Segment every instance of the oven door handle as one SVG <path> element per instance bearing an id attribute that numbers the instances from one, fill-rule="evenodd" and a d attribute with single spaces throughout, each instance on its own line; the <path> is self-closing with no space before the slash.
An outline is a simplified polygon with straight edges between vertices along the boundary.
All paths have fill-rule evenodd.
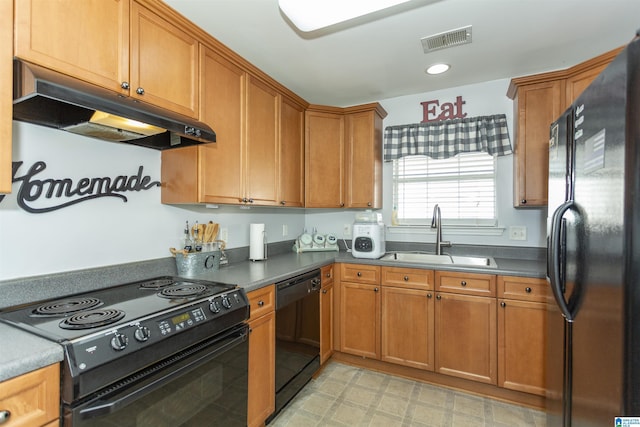
<path id="1" fill-rule="evenodd" d="M 243 329 L 210 344 L 212 347 L 187 355 L 183 359 L 165 366 L 161 369 L 162 375 L 155 372 L 152 378 L 147 380 L 142 379 L 140 384 L 130 389 L 126 387 L 126 391 L 105 399 L 101 398 L 87 407 L 80 410 L 79 414 L 82 419 L 87 419 L 114 413 L 146 395 L 164 386 L 168 383 L 208 362 L 217 356 L 247 340 L 248 336 L 248 326 L 245 325 Z"/>

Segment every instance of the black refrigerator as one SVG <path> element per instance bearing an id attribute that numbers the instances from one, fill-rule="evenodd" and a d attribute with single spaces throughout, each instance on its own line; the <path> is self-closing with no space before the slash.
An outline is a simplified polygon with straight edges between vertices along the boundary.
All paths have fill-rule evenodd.
<path id="1" fill-rule="evenodd" d="M 640 39 L 636 38 L 610 64 L 551 127 L 549 149 L 549 201 L 547 229 L 547 275 L 554 297 L 548 304 L 546 361 L 547 399 L 547 426 L 582 427 L 628 425 L 632 417 L 640 417 Z"/>

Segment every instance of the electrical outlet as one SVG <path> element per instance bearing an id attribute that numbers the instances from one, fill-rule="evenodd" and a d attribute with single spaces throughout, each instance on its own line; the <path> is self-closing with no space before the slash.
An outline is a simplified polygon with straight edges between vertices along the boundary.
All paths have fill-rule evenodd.
<path id="1" fill-rule="evenodd" d="M 350 238 L 352 234 L 351 228 L 351 224 L 345 224 L 343 228 L 343 237 L 346 238 Z"/>
<path id="2" fill-rule="evenodd" d="M 288 226 L 287 224 L 283 224 L 282 227 L 282 236 L 284 237 L 288 236 Z"/>
<path id="3" fill-rule="evenodd" d="M 228 228 L 224 227 L 220 229 L 220 240 L 224 241 L 224 242 L 228 243 Z"/>
<path id="4" fill-rule="evenodd" d="M 522 241 L 527 240 L 527 227 L 525 226 L 510 226 L 509 229 L 509 239 L 512 240 L 520 240 Z"/>

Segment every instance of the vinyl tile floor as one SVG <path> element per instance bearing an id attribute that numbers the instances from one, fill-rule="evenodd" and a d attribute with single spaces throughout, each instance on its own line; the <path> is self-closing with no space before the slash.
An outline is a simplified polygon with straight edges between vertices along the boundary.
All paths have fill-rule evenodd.
<path id="1" fill-rule="evenodd" d="M 411 427 L 437 426 L 442 427 L 520 427 L 546 427 L 545 412 L 495 400 L 380 373 L 331 361 L 316 379 L 312 379 L 278 416 L 269 423 L 268 427 L 349 426 L 349 427 L 372 426 L 390 427 L 394 426 Z"/>

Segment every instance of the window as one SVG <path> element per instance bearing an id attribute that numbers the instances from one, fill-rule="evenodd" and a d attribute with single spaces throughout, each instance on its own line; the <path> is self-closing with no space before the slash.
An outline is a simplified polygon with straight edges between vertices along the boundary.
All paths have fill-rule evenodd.
<path id="1" fill-rule="evenodd" d="M 470 226 L 496 226 L 495 157 L 482 152 L 480 153 L 463 153 L 447 159 L 433 159 L 421 155 L 404 157 L 393 161 L 393 199 L 398 225 L 430 225 L 435 203 L 440 206 L 442 214 L 442 223 L 447 225 Z"/>

